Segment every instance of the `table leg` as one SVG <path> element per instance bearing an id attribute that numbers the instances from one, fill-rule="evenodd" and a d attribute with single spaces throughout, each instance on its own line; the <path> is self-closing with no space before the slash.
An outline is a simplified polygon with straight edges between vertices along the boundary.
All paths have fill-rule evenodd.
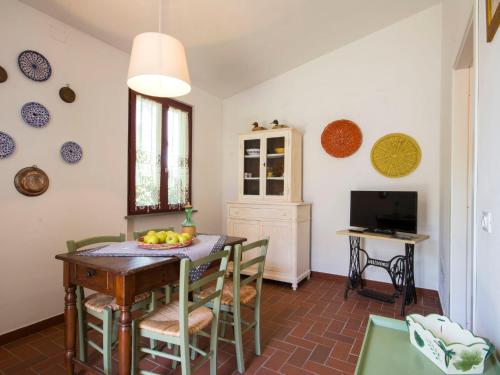
<path id="1" fill-rule="evenodd" d="M 405 263 L 404 282 L 404 286 L 402 295 L 401 310 L 401 316 L 405 316 L 405 305 L 413 303 L 411 302 L 417 303 L 416 289 L 414 279 L 414 244 L 405 244 Z"/>
<path id="2" fill-rule="evenodd" d="M 350 257 L 348 277 L 345 288 L 344 297 L 346 299 L 348 295 L 349 289 L 355 289 L 361 286 L 362 288 L 362 283 L 360 261 L 360 237 L 351 236 L 349 237 L 350 245 Z"/>
<path id="3" fill-rule="evenodd" d="M 119 342 L 118 345 L 118 349 L 119 375 L 131 375 L 131 357 L 132 353 L 131 340 L 131 325 L 132 319 L 130 306 L 120 306 L 119 328 L 118 337 Z"/>
<path id="4" fill-rule="evenodd" d="M 409 298 L 407 303 L 409 304 L 413 301 L 416 305 L 417 303 L 417 299 L 415 283 L 414 278 L 414 245 L 412 244 L 406 244 L 406 256 L 408 260 L 408 282 L 410 289 Z"/>
<path id="5" fill-rule="evenodd" d="M 64 311 L 65 325 L 65 363 L 66 373 L 70 375 L 74 374 L 74 367 L 73 358 L 75 357 L 76 347 L 76 299 L 75 286 L 67 286 L 65 289 L 65 307 Z"/>

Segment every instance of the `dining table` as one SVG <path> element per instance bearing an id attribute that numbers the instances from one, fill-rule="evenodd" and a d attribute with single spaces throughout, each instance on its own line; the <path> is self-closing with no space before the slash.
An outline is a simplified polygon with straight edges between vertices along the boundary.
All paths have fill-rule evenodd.
<path id="1" fill-rule="evenodd" d="M 63 262 L 63 283 L 65 291 L 64 304 L 65 338 L 65 368 L 68 375 L 75 373 L 75 365 L 96 374 L 103 374 L 97 368 L 85 362 L 79 360 L 76 356 L 77 313 L 76 302 L 76 287 L 81 286 L 102 293 L 113 296 L 119 308 L 118 331 L 118 374 L 123 375 L 131 375 L 132 346 L 132 339 L 131 334 L 132 318 L 131 309 L 135 296 L 178 281 L 180 270 L 180 257 L 136 256 L 81 256 L 81 251 L 59 254 L 54 257 Z M 246 238 L 239 237 L 225 236 L 224 241 L 224 247 L 228 246 L 233 247 L 246 241 Z"/>

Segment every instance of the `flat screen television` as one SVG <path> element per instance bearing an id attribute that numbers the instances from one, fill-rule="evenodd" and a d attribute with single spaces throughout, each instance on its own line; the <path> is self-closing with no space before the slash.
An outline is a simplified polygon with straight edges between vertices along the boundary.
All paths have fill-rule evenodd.
<path id="1" fill-rule="evenodd" d="M 350 222 L 351 226 L 365 229 L 374 232 L 381 232 L 392 233 L 399 232 L 412 233 L 417 234 L 417 216 L 418 196 L 417 192 L 399 191 L 351 191 Z"/>

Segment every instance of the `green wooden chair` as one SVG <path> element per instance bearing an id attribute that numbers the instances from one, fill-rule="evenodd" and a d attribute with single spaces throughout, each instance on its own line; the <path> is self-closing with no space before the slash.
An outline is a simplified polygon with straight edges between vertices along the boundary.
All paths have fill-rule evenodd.
<path id="1" fill-rule="evenodd" d="M 151 375 L 155 373 L 137 369 L 141 353 L 149 354 L 169 359 L 181 363 L 181 375 L 189 375 L 210 359 L 210 375 L 216 375 L 217 367 L 217 342 L 221 297 L 224 279 L 231 248 L 227 246 L 224 250 L 195 261 L 182 258 L 180 266 L 179 293 L 179 300 L 160 306 L 150 313 L 132 323 L 134 332 L 133 339 L 133 352 L 132 363 L 133 373 Z M 218 271 L 207 275 L 194 282 L 189 281 L 189 271 L 203 264 L 221 260 Z M 153 340 L 175 345 L 175 350 L 173 354 L 144 347 L 140 347 L 139 340 L 141 336 Z M 188 302 L 189 294 L 205 285 L 216 281 L 216 285 L 212 293 L 196 302 Z M 190 336 L 195 334 L 210 337 L 210 346 L 208 353 L 194 345 L 189 345 Z M 189 349 L 203 357 L 191 367 Z M 206 333 L 203 329 L 210 326 L 210 334 Z M 206 307 L 207 302 L 212 304 L 212 309 Z"/>
<path id="2" fill-rule="evenodd" d="M 260 304 L 264 269 L 269 241 L 269 237 L 261 240 L 245 245 L 236 245 L 234 250 L 233 271 L 232 278 L 225 279 L 221 302 L 221 310 L 222 314 L 221 323 L 221 328 L 219 340 L 230 343 L 235 345 L 236 351 L 238 370 L 241 374 L 245 372 L 242 335 L 253 328 L 255 336 L 255 354 L 261 356 L 260 337 Z M 241 306 L 253 310 L 254 316 L 254 320 L 250 322 L 244 321 L 241 316 Z M 226 324 L 233 326 L 234 335 L 234 339 L 225 339 Z M 195 297 L 195 301 L 205 297 L 211 292 L 213 288 L 209 288 L 200 291 Z M 249 251 L 260 248 L 256 255 L 247 253 Z M 247 277 L 242 279 L 241 274 L 242 270 L 247 270 L 245 273 Z M 245 260 L 243 258 L 243 253 L 246 253 Z M 255 286 L 250 283 L 256 282 Z M 214 306 L 209 303 L 208 307 Z M 232 321 L 227 318 L 232 317 Z M 252 265 L 253 269 L 249 269 Z"/>
<path id="3" fill-rule="evenodd" d="M 105 374 L 111 374 L 112 352 L 113 344 L 117 342 L 118 325 L 117 327 L 119 313 L 118 306 L 113 297 L 102 293 L 94 293 L 85 298 L 83 286 L 76 286 L 76 303 L 78 319 L 79 357 L 80 361 L 86 361 L 87 355 L 87 344 L 103 355 L 103 370 Z M 122 233 L 117 236 L 102 236 L 89 238 L 78 241 L 71 240 L 67 241 L 67 248 L 70 253 L 87 246 L 115 242 L 125 242 L 125 234 Z M 143 309 L 151 310 L 155 307 L 154 298 L 150 297 L 152 293 L 145 293 L 136 296 L 132 311 Z M 97 331 L 102 335 L 102 346 L 87 338 L 87 334 L 90 329 Z M 103 322 L 100 326 L 91 322 L 87 321 L 87 314 L 91 315 Z"/>

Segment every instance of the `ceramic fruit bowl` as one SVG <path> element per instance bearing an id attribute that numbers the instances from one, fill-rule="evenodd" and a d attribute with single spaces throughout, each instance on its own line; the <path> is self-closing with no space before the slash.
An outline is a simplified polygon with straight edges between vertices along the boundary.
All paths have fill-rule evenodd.
<path id="1" fill-rule="evenodd" d="M 153 244 L 147 243 L 144 242 L 144 236 L 137 238 L 138 247 L 149 250 L 169 250 L 187 247 L 194 243 L 194 237 L 189 240 L 181 244 L 181 243 L 172 244 L 164 243 Z"/>
<path id="2" fill-rule="evenodd" d="M 409 329 L 410 339 L 411 343 L 444 372 L 447 374 L 483 374 L 485 361 L 494 349 L 493 345 L 487 340 L 473 335 L 470 331 L 464 329 L 458 324 L 449 320 L 447 317 L 435 314 L 424 316 L 417 314 L 411 314 L 406 317 L 406 321 Z"/>
<path id="3" fill-rule="evenodd" d="M 285 152 L 285 148 L 283 147 L 277 147 L 273 150 L 278 154 L 283 154 Z"/>

